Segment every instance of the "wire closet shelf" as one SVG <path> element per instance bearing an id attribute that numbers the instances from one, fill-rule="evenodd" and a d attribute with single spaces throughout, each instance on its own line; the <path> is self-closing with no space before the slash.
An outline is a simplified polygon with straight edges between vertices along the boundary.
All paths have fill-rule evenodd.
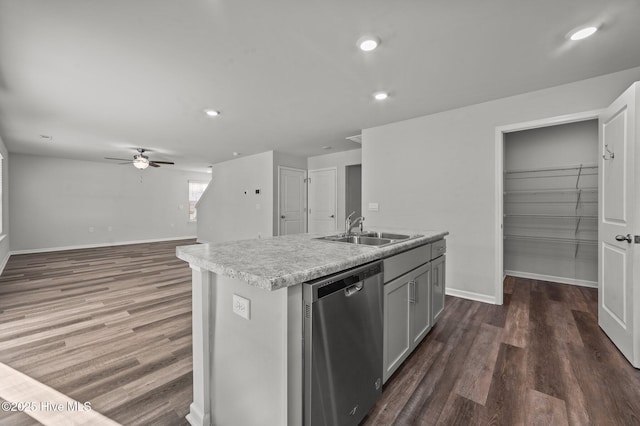
<path id="1" fill-rule="evenodd" d="M 555 167 L 511 170 L 504 171 L 504 218 L 505 222 L 503 238 L 507 240 L 535 243 L 566 244 L 575 246 L 574 257 L 578 255 L 579 246 L 597 246 L 597 216 L 598 191 L 597 186 L 598 166 L 593 164 L 580 164 Z"/>

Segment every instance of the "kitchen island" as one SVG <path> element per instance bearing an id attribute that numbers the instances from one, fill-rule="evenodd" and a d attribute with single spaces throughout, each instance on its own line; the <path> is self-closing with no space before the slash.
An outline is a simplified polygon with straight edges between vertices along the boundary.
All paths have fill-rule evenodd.
<path id="1" fill-rule="evenodd" d="M 187 418 L 192 425 L 300 425 L 302 421 L 302 354 L 303 350 L 302 283 L 397 254 L 444 238 L 449 233 L 436 231 L 419 231 L 420 236 L 390 245 L 379 247 L 317 240 L 318 235 L 302 234 L 270 238 L 178 247 L 177 256 L 192 267 L 193 401 Z"/>

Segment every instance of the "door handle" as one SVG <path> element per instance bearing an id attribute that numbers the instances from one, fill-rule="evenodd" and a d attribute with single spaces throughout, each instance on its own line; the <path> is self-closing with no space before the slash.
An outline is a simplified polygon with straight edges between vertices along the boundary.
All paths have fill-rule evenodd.
<path id="1" fill-rule="evenodd" d="M 627 236 L 621 235 L 616 235 L 615 239 L 617 240 L 615 241 L 627 241 L 628 243 L 632 243 L 632 236 L 629 234 L 625 235 Z"/>
<path id="2" fill-rule="evenodd" d="M 328 217 L 333 218 L 336 216 L 333 214 Z"/>
<path id="3" fill-rule="evenodd" d="M 363 282 L 359 282 L 345 289 L 345 293 L 346 297 L 349 297 L 362 290 L 363 286 Z"/>
<path id="4" fill-rule="evenodd" d="M 281 215 L 281 219 L 285 219 L 285 215 Z"/>

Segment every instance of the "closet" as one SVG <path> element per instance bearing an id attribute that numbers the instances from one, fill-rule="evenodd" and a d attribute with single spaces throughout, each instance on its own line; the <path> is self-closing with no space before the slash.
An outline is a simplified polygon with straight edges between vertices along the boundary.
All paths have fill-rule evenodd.
<path id="1" fill-rule="evenodd" d="M 504 229 L 504 266 L 506 275 L 597 287 L 598 190 L 598 126 L 597 119 L 579 122 L 515 132 L 505 134 L 503 195 Z"/>

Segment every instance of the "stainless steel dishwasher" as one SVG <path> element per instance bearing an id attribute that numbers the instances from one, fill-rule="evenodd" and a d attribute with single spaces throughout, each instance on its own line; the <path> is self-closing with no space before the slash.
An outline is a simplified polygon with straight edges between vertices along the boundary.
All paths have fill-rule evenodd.
<path id="1" fill-rule="evenodd" d="M 381 395 L 383 363 L 383 293 L 382 262 L 375 262 L 303 284 L 304 314 L 304 425 L 309 426 L 338 426 L 357 425 L 365 416 Z"/>

